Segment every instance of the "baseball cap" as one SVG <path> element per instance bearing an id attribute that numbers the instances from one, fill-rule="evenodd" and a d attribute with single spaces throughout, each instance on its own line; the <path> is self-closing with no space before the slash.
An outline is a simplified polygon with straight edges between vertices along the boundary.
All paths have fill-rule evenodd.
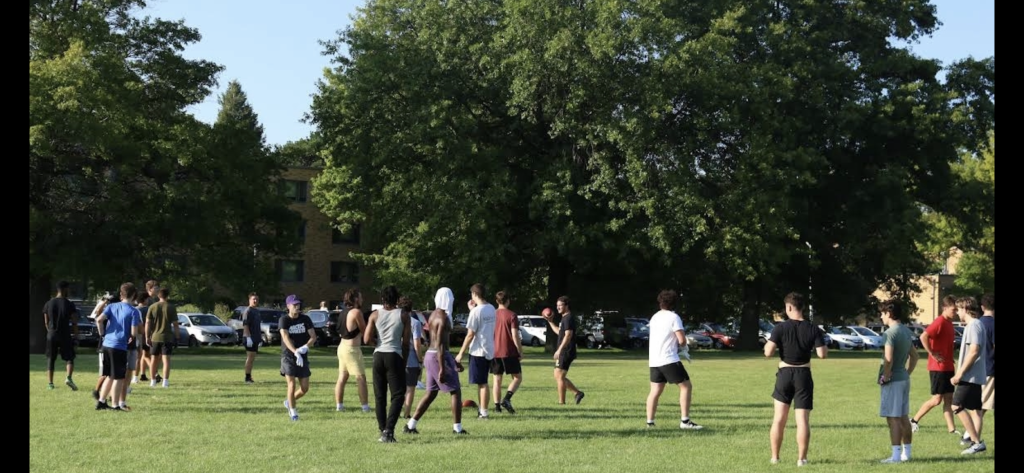
<path id="1" fill-rule="evenodd" d="M 293 294 L 286 297 L 286 304 L 289 305 L 296 304 L 301 306 L 302 302 L 300 298 L 297 295 Z"/>

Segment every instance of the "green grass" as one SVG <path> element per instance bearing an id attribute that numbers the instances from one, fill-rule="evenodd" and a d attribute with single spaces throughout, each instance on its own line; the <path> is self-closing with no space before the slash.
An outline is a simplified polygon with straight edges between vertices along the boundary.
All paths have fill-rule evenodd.
<path id="1" fill-rule="evenodd" d="M 464 471 L 484 472 L 611 471 L 788 471 L 796 468 L 795 424 L 791 416 L 780 465 L 769 465 L 769 431 L 776 361 L 748 354 L 707 351 L 695 352 L 693 363 L 685 365 L 695 383 L 691 417 L 706 428 L 702 431 L 679 431 L 678 391 L 670 386 L 661 397 L 657 429 L 646 429 L 644 405 L 649 386 L 645 352 L 582 351 L 569 376 L 587 395 L 581 405 L 557 405 L 550 356 L 530 347 L 524 362 L 524 383 L 513 400 L 519 412 L 513 416 L 492 412 L 490 420 L 480 421 L 469 411 L 463 423 L 471 435 L 453 437 L 448 395 L 440 394 L 418 426 L 420 436 L 398 435 L 398 444 L 379 444 L 375 416 L 359 412 L 354 380 L 346 387 L 346 413 L 334 411 L 333 388 L 337 375 L 335 348 L 317 348 L 312 354 L 311 393 L 299 402 L 300 422 L 291 422 L 282 404 L 286 384 L 279 374 L 279 348 L 261 350 L 254 373 L 255 385 L 243 385 L 243 350 L 232 347 L 184 349 L 175 354 L 170 390 L 139 385 L 128 398 L 134 412 L 95 411 L 90 391 L 96 379 L 97 364 L 94 349 L 80 349 L 75 378 L 81 390 L 74 392 L 64 386 L 60 365 L 55 376 L 57 390 L 47 391 L 43 356 L 30 355 L 30 471 L 94 472 L 349 471 L 357 472 Z M 989 451 L 975 456 L 961 457 L 959 442 L 948 433 L 937 409 L 929 413 L 914 440 L 913 462 L 896 466 L 876 463 L 889 454 L 887 425 L 878 415 L 878 387 L 873 382 L 880 353 L 832 353 L 828 360 L 814 360 L 815 394 L 809 469 L 833 472 L 898 471 L 905 472 L 991 472 L 995 465 L 994 411 L 986 415 L 985 438 Z M 926 370 L 912 376 L 911 413 L 929 396 Z M 463 390 L 475 399 L 475 388 Z"/>

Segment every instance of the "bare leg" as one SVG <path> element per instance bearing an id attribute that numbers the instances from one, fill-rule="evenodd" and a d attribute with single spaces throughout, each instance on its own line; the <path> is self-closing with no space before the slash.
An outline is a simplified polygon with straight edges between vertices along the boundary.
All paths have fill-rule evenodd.
<path id="1" fill-rule="evenodd" d="M 492 400 L 495 406 L 499 406 L 501 401 L 501 395 L 503 374 L 492 374 L 492 388 L 491 392 L 492 396 Z"/>
<path id="2" fill-rule="evenodd" d="M 361 374 L 357 374 L 356 379 L 357 386 L 359 399 L 360 399 L 361 405 L 368 405 L 368 396 L 367 383 L 365 375 Z"/>
<path id="3" fill-rule="evenodd" d="M 986 411 L 982 409 L 970 411 L 972 416 L 972 419 L 975 425 L 977 432 L 978 438 L 981 439 L 982 437 L 984 417 Z"/>
<path id="4" fill-rule="evenodd" d="M 912 440 L 913 434 L 909 419 L 907 416 L 903 416 L 898 418 L 901 434 L 901 445 L 912 445 Z"/>
<path id="5" fill-rule="evenodd" d="M 167 383 L 168 381 L 171 367 L 170 364 L 171 359 L 170 355 L 165 354 L 161 355 L 162 367 L 162 374 L 164 382 Z"/>
<path id="6" fill-rule="evenodd" d="M 295 403 L 296 399 L 295 392 L 295 377 L 291 376 L 286 376 L 287 388 L 286 395 L 286 399 L 288 403 L 288 407 L 291 409 L 295 409 Z"/>
<path id="7" fill-rule="evenodd" d="M 785 428 L 788 421 L 788 417 L 791 406 L 775 399 L 774 404 L 774 416 L 770 432 L 771 452 L 773 460 L 779 460 L 781 447 L 783 441 Z"/>
<path id="8" fill-rule="evenodd" d="M 795 417 L 797 428 L 798 460 L 806 460 L 808 455 L 810 438 L 810 426 L 809 419 L 811 411 L 808 409 L 795 409 Z"/>
<path id="9" fill-rule="evenodd" d="M 335 398 L 336 404 L 343 404 L 345 386 L 349 378 L 349 375 L 347 371 L 342 370 L 339 375 L 338 379 L 335 386 Z"/>
<path id="10" fill-rule="evenodd" d="M 980 438 L 976 429 L 973 417 L 973 411 L 964 410 L 960 410 L 956 417 L 960 420 L 965 432 L 973 442 L 979 442 Z M 954 412 L 958 410 L 959 406 L 954 405 L 953 408 Z"/>
<path id="11" fill-rule="evenodd" d="M 247 351 L 246 354 L 245 368 L 245 373 L 247 378 L 251 378 L 252 371 L 254 360 L 256 356 L 256 352 Z"/>
<path id="12" fill-rule="evenodd" d="M 478 396 L 480 408 L 484 410 L 487 410 L 489 406 L 489 388 L 488 384 L 484 383 L 478 385 Z"/>
<path id="13" fill-rule="evenodd" d="M 954 432 L 955 430 L 954 415 L 953 415 L 951 406 L 952 402 L 952 393 L 947 393 L 942 395 L 941 396 L 943 405 L 942 408 L 942 413 L 947 425 L 948 432 Z"/>
<path id="14" fill-rule="evenodd" d="M 692 384 L 690 380 L 688 380 L 681 383 L 679 383 L 680 391 L 680 396 L 681 418 L 688 418 L 692 399 Z"/>
<path id="15" fill-rule="evenodd" d="M 452 404 L 453 422 L 457 424 L 461 423 L 462 417 L 462 403 L 461 390 L 457 390 L 452 393 Z"/>
<path id="16" fill-rule="evenodd" d="M 653 422 L 655 418 L 658 401 L 664 389 L 665 385 L 664 383 L 652 383 L 650 385 L 650 389 L 646 404 L 646 413 L 648 422 Z"/>
<path id="17" fill-rule="evenodd" d="M 432 391 L 428 391 L 419 403 L 412 418 L 418 421 L 424 414 L 436 397 L 439 391 L 434 390 Z M 461 407 L 461 401 L 459 401 L 459 407 Z M 452 397 L 454 403 L 455 396 Z M 453 414 L 455 408 L 453 404 Z"/>
<path id="18" fill-rule="evenodd" d="M 415 383 L 413 383 L 412 386 L 407 386 L 406 391 L 403 408 L 403 415 L 406 419 L 411 416 L 411 409 L 414 401 L 415 393 Z"/>
<path id="19" fill-rule="evenodd" d="M 921 406 L 919 410 L 913 418 L 916 422 L 920 422 L 927 413 L 932 409 L 939 406 L 942 403 L 944 395 L 938 394 L 932 396 L 924 402 Z"/>
<path id="20" fill-rule="evenodd" d="M 516 392 L 522 381 L 522 373 L 518 373 L 513 375 L 513 381 L 511 382 L 507 391 L 510 392 Z"/>

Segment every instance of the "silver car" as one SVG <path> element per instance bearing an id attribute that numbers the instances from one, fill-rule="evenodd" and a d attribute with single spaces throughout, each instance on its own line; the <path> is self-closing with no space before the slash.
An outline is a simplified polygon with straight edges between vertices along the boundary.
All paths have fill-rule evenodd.
<path id="1" fill-rule="evenodd" d="M 225 324 L 216 316 L 212 314 L 194 313 L 178 313 L 179 326 L 185 328 L 188 334 L 187 340 L 189 346 L 196 346 L 200 344 L 213 345 L 219 344 L 232 345 L 237 342 L 237 336 L 234 330 Z"/>

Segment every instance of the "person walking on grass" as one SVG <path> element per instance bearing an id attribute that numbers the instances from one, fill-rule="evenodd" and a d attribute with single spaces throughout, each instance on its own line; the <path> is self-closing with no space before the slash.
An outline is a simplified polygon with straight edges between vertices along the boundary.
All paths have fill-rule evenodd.
<path id="1" fill-rule="evenodd" d="M 363 302 L 361 292 L 354 288 L 348 290 L 344 296 L 345 303 L 348 309 L 345 314 L 341 316 L 338 324 L 341 340 L 337 349 L 337 356 L 339 360 L 339 376 L 335 386 L 336 411 L 344 411 L 344 393 L 346 384 L 351 376 L 355 377 L 362 413 L 368 413 L 371 409 L 368 403 L 368 394 L 362 350 L 362 336 L 366 329 L 366 323 L 361 309 Z"/>
<path id="2" fill-rule="evenodd" d="M 978 427 L 981 423 L 981 411 L 983 407 L 983 385 L 986 381 L 988 350 L 985 327 L 980 320 L 982 313 L 974 297 L 963 297 L 957 300 L 957 312 L 960 319 L 966 323 L 962 337 L 958 367 L 950 382 L 955 386 L 952 405 L 953 412 L 961 422 L 968 438 L 960 444 L 967 443 L 967 448 L 960 453 L 964 455 L 972 455 L 986 451 L 987 447 L 981 437 Z"/>
<path id="3" fill-rule="evenodd" d="M 241 317 L 243 328 L 243 337 L 246 355 L 246 360 L 244 366 L 245 380 L 245 384 L 253 384 L 252 371 L 255 359 L 262 341 L 262 322 L 260 312 L 258 308 L 259 302 L 259 296 L 255 291 L 248 294 L 248 305 L 242 312 Z"/>
<path id="4" fill-rule="evenodd" d="M 403 417 L 410 420 L 414 399 L 415 401 L 415 392 L 422 370 L 422 346 L 423 334 L 422 325 L 416 314 L 412 309 L 412 302 L 410 298 L 404 296 L 399 299 L 399 306 L 405 313 L 409 314 L 411 327 L 411 344 L 408 355 L 406 359 L 406 371 L 405 375 L 406 391 L 403 407 Z"/>
<path id="5" fill-rule="evenodd" d="M 503 291 L 499 291 L 495 296 L 496 301 L 499 305 L 496 314 L 496 322 L 494 332 L 494 356 L 491 362 L 490 370 L 493 380 L 492 394 L 496 412 L 501 412 L 503 408 L 508 414 L 515 414 L 515 409 L 510 401 L 522 382 L 522 376 L 521 361 L 523 357 L 522 343 L 517 314 L 508 308 L 512 299 Z M 502 379 L 504 374 L 510 375 L 513 379 L 503 397 L 501 397 Z"/>
<path id="6" fill-rule="evenodd" d="M 557 389 L 558 403 L 564 405 L 567 390 L 575 393 L 574 399 L 576 404 L 580 404 L 585 395 L 567 376 L 570 367 L 577 356 L 577 352 L 575 336 L 578 328 L 578 322 L 575 316 L 571 312 L 569 305 L 569 298 L 563 295 L 558 298 L 556 304 L 556 310 L 561 316 L 561 321 L 556 325 L 553 319 L 553 315 L 549 309 L 542 310 L 542 317 L 546 319 L 552 330 L 557 335 L 556 350 L 553 357 L 555 363 L 554 370 L 554 377 Z"/>
<path id="7" fill-rule="evenodd" d="M 429 341 L 429 347 L 423 358 L 424 369 L 426 373 L 426 394 L 421 400 L 412 418 L 407 423 L 402 432 L 408 434 L 419 434 L 417 427 L 418 423 L 436 398 L 439 390 L 451 394 L 451 409 L 453 420 L 453 435 L 465 435 L 469 434 L 462 426 L 462 404 L 461 387 L 458 373 L 462 370 L 449 351 L 450 335 L 452 328 L 451 320 L 443 309 L 437 308 L 431 314 L 427 323 L 430 328 L 431 337 Z"/>
<path id="8" fill-rule="evenodd" d="M 780 357 L 773 394 L 774 404 L 774 415 L 770 431 L 771 464 L 779 463 L 782 444 L 791 406 L 796 412 L 798 457 L 797 466 L 807 466 L 810 435 L 810 413 L 813 408 L 814 388 L 810 364 L 812 353 L 816 353 L 819 359 L 823 359 L 827 357 L 823 331 L 804 318 L 803 313 L 806 302 L 803 294 L 792 292 L 785 296 L 784 301 L 787 320 L 775 325 L 771 335 L 764 348 L 765 358 L 772 358 L 777 348 Z"/>
<path id="9" fill-rule="evenodd" d="M 467 334 L 461 349 L 455 358 L 456 364 L 461 364 L 464 354 L 469 351 L 469 384 L 477 384 L 479 406 L 478 419 L 488 419 L 489 387 L 487 378 L 491 361 L 494 356 L 494 337 L 496 314 L 494 307 L 485 300 L 485 288 L 483 284 L 477 283 L 472 286 L 470 291 L 472 307 L 466 322 Z"/>
<path id="10" fill-rule="evenodd" d="M 292 421 L 298 421 L 297 400 L 303 397 L 309 390 L 310 367 L 307 355 L 310 347 L 314 347 L 317 339 L 313 322 L 308 315 L 301 312 L 302 299 L 293 294 L 286 297 L 288 313 L 280 318 L 278 325 L 282 340 L 281 371 L 285 376 L 287 384 L 286 398 L 284 404 Z"/>
<path id="11" fill-rule="evenodd" d="M 138 328 L 141 323 L 138 310 L 132 305 L 137 292 L 135 285 L 127 281 L 120 288 L 120 301 L 106 306 L 96 320 L 98 332 L 103 339 L 102 345 L 103 349 L 102 374 L 105 378 L 99 393 L 96 409 L 99 410 L 112 408 L 123 411 L 129 410 L 122 396 L 128 361 L 127 345 L 130 338 L 138 336 Z M 105 402 L 109 394 L 112 399 L 112 407 Z"/>
<path id="12" fill-rule="evenodd" d="M 649 357 L 650 391 L 646 402 L 647 428 L 655 427 L 655 418 L 658 402 L 667 382 L 679 386 L 679 403 L 681 411 L 680 429 L 689 430 L 701 430 L 702 426 L 693 422 L 689 416 L 692 397 L 692 385 L 689 375 L 679 357 L 679 349 L 686 346 L 687 342 L 681 317 L 674 310 L 678 299 L 677 292 L 670 290 L 663 290 L 658 296 L 659 311 L 654 314 L 650 320 Z"/>
<path id="13" fill-rule="evenodd" d="M 47 333 L 46 354 L 48 370 L 48 389 L 53 390 L 55 385 L 53 381 L 56 359 L 59 355 L 65 363 L 66 378 L 64 384 L 74 391 L 78 389 L 73 380 L 75 353 L 78 337 L 78 324 L 79 314 L 75 305 L 67 297 L 70 284 L 66 281 L 60 281 L 57 285 L 57 292 L 55 297 L 46 302 L 43 308 L 44 323 Z"/>
<path id="14" fill-rule="evenodd" d="M 397 306 L 400 295 L 398 289 L 394 285 L 385 287 L 382 293 L 383 307 L 370 315 L 363 339 L 363 344 L 372 345 L 378 336 L 380 342 L 373 354 L 373 382 L 375 393 L 375 408 L 380 434 L 379 441 L 383 443 L 396 443 L 394 432 L 402 407 L 405 396 L 405 369 L 411 338 L 411 325 L 409 315 Z M 387 396 L 390 390 L 391 403 L 388 407 Z"/>
<path id="15" fill-rule="evenodd" d="M 959 435 L 955 427 L 954 418 L 951 407 L 954 387 L 950 381 L 955 373 L 954 354 L 954 345 L 955 331 L 952 321 L 956 314 L 956 298 L 948 294 L 941 301 L 942 311 L 939 317 L 929 325 L 920 336 L 921 347 L 927 352 L 927 368 L 929 373 L 931 397 L 923 403 L 915 416 L 910 419 L 912 432 L 916 433 L 919 429 L 919 423 L 930 410 L 941 405 L 942 414 L 945 420 L 948 432 Z"/>
<path id="16" fill-rule="evenodd" d="M 158 289 L 158 301 L 150 306 L 147 311 L 145 330 L 150 351 L 150 386 L 156 386 L 157 381 L 156 358 L 159 355 L 162 366 L 162 388 L 169 388 L 169 378 L 171 367 L 171 356 L 179 338 L 179 322 L 175 306 L 168 301 L 170 291 L 166 286 Z"/>

